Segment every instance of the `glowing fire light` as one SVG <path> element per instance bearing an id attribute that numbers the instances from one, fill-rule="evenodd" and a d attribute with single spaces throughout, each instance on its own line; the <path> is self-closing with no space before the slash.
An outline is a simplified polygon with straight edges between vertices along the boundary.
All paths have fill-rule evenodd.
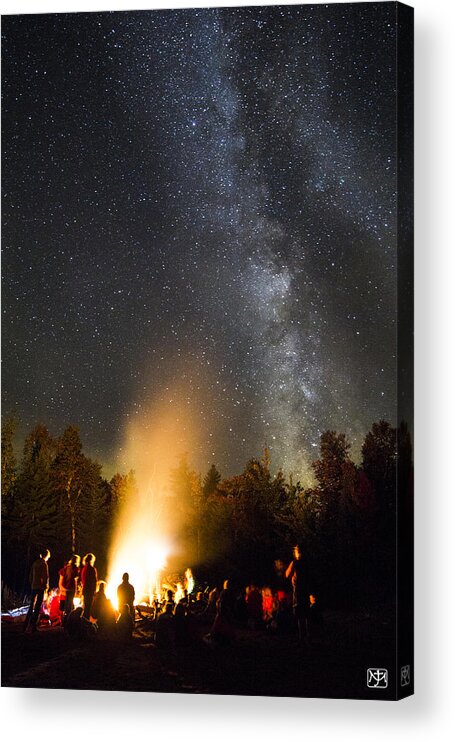
<path id="1" fill-rule="evenodd" d="M 135 603 L 147 602 L 151 604 L 155 595 L 161 595 L 161 572 L 166 565 L 169 548 L 163 544 L 152 542 L 143 542 L 133 536 L 121 542 L 121 546 L 116 550 L 111 561 L 107 583 L 106 594 L 115 607 L 117 603 L 117 587 L 121 584 L 124 572 L 128 573 L 130 583 L 135 587 Z"/>
<path id="2" fill-rule="evenodd" d="M 176 590 L 174 594 L 174 601 L 177 605 L 184 596 L 184 590 L 181 582 L 177 582 Z"/>
<path id="3" fill-rule="evenodd" d="M 186 588 L 189 595 L 193 591 L 195 582 L 194 579 L 192 572 L 190 568 L 186 568 L 188 569 L 185 572 L 185 578 Z"/>
<path id="4" fill-rule="evenodd" d="M 189 595 L 193 591 L 194 587 L 194 578 L 191 569 L 187 568 L 185 575 L 184 584 L 177 582 L 175 591 L 174 596 L 174 603 L 178 604 L 185 594 L 185 589 Z"/>

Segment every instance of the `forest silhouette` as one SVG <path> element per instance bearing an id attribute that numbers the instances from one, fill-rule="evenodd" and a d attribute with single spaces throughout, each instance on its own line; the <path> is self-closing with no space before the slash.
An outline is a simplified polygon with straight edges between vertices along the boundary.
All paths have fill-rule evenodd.
<path id="1" fill-rule="evenodd" d="M 397 558 L 397 518 L 412 523 L 413 471 L 411 437 L 404 421 L 397 429 L 385 420 L 374 423 L 364 440 L 358 465 L 350 457 L 350 444 L 345 434 L 328 430 L 321 435 L 319 457 L 313 461 L 314 485 L 308 488 L 273 466 L 267 447 L 259 458 L 250 459 L 241 473 L 224 479 L 214 464 L 203 476 L 192 469 L 186 454 L 169 473 L 169 491 L 162 495 L 161 509 L 167 514 L 166 522 L 174 524 L 173 540 L 179 545 L 175 565 L 178 569 L 191 564 L 200 581 L 215 582 L 228 577 L 243 585 L 254 579 L 258 584 L 272 584 L 290 557 L 294 543 L 300 543 L 314 583 L 314 589 L 325 606 L 394 604 Z M 115 474 L 109 481 L 103 477 L 101 465 L 84 454 L 79 429 L 70 425 L 58 439 L 42 424 L 37 424 L 24 440 L 22 456 L 18 462 L 14 453 L 15 421 L 7 417 L 2 424 L 2 585 L 20 595 L 27 594 L 29 566 L 44 545 L 51 550 L 51 581 L 70 553 L 96 552 L 99 574 L 106 574 L 111 541 L 125 502 L 141 504 L 134 471 Z M 401 548 L 406 551 L 406 533 L 401 534 Z"/>

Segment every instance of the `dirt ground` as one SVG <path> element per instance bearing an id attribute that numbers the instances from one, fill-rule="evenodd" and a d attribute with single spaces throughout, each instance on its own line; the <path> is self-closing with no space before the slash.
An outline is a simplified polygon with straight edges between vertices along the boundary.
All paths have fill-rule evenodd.
<path id="1" fill-rule="evenodd" d="M 149 625 L 139 623 L 130 644 L 98 639 L 83 643 L 70 640 L 60 628 L 43 628 L 35 634 L 23 634 L 21 624 L 2 624 L 2 686 L 13 687 L 215 694 L 347 698 L 391 698 L 394 692 L 392 682 L 387 690 L 373 690 L 366 688 L 367 667 L 387 667 L 393 676 L 392 622 L 383 616 L 360 613 L 333 612 L 326 615 L 324 633 L 308 647 L 300 648 L 296 635 L 278 636 L 262 631 L 239 629 L 233 643 L 227 647 L 209 646 L 201 639 L 210 627 L 199 626 L 191 645 L 185 648 L 165 650 L 156 648 Z"/>

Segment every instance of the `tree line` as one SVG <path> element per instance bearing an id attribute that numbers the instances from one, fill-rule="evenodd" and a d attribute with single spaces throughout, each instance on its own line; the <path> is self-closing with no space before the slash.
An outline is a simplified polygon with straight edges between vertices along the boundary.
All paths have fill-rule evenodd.
<path id="1" fill-rule="evenodd" d="M 412 511 L 412 451 L 410 435 L 404 422 L 396 429 L 384 419 L 374 424 L 363 441 L 360 464 L 352 461 L 346 434 L 328 430 L 321 435 L 319 457 L 312 463 L 315 485 L 306 488 L 279 469 L 273 472 L 267 447 L 260 458 L 251 459 L 240 474 L 225 479 L 213 464 L 204 476 L 192 469 L 186 455 L 170 473 L 171 496 L 163 496 L 164 522 L 173 522 L 181 557 L 209 581 L 231 577 L 240 581 L 272 582 L 281 564 L 288 562 L 294 543 L 302 543 L 304 555 L 318 590 L 327 602 L 347 603 L 392 600 L 396 563 L 396 517 L 398 508 L 405 514 Z M 124 501 L 140 497 L 133 472 L 118 473 L 109 481 L 103 478 L 101 465 L 84 454 L 78 429 L 70 425 L 58 439 L 51 436 L 45 425 L 37 425 L 25 439 L 21 460 L 16 462 L 14 451 L 14 420 L 6 419 L 2 426 L 2 579 L 15 590 L 25 592 L 28 566 L 39 547 L 49 546 L 58 565 L 72 552 L 96 551 L 100 573 L 105 571 L 110 540 Z"/>

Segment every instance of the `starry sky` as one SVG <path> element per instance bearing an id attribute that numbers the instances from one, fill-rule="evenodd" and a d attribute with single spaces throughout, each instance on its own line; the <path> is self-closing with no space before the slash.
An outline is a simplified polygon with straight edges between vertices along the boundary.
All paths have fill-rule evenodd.
<path id="1" fill-rule="evenodd" d="M 214 462 L 225 476 L 237 472 L 268 443 L 274 465 L 304 476 L 317 452 L 320 433 L 329 428 L 348 434 L 356 456 L 371 423 L 382 418 L 394 421 L 396 398 L 396 210 L 395 3 L 351 4 L 13 16 L 3 17 L 2 362 L 3 414 L 14 413 L 24 431 L 40 420 L 58 435 L 69 424 L 79 425 L 85 449 L 113 473 L 126 424 L 157 404 L 178 421 L 184 406 L 200 432 L 188 457 L 203 472 Z"/>

